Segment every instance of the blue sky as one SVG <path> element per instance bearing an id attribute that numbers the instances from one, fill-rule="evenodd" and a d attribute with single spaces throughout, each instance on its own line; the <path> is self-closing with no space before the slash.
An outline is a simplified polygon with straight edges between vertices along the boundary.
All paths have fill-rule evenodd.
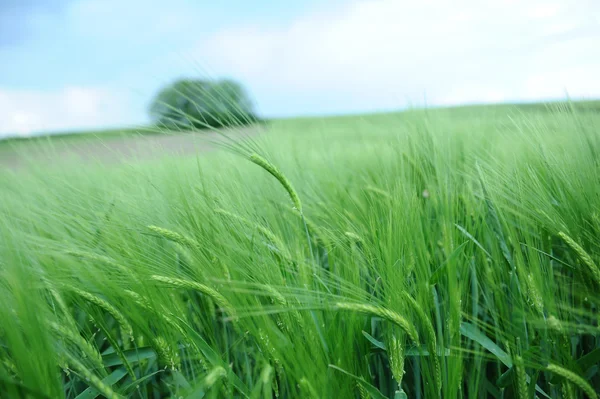
<path id="1" fill-rule="evenodd" d="M 89 0 L 1 0 L 0 13 L 0 135 L 119 126 L 145 123 L 147 104 L 160 87 L 182 76 L 227 76 L 242 81 L 250 91 L 264 116 L 311 115 L 397 109 L 424 102 L 434 105 L 564 98 L 566 91 L 573 97 L 600 98 L 600 50 L 600 2 L 593 0 L 425 0 L 420 2 L 404 0 L 297 0 L 292 2 L 264 0 L 193 1 Z"/>

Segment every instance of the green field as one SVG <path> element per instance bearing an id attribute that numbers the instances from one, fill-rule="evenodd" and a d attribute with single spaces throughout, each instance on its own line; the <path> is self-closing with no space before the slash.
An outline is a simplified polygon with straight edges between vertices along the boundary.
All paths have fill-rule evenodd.
<path id="1" fill-rule="evenodd" d="M 600 115 L 597 102 L 552 105 L 494 106 L 420 110 L 392 114 L 271 121 L 268 132 L 242 141 L 223 141 L 223 150 L 187 157 L 165 157 L 156 161 L 98 166 L 55 162 L 0 174 L 0 392 L 11 398 L 92 398 L 97 397 L 172 398 L 573 398 L 596 397 L 600 389 L 600 293 Z"/>

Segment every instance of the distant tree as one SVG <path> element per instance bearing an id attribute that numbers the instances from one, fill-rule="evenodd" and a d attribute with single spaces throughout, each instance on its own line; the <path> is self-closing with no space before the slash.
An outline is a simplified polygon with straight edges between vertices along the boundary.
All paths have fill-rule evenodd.
<path id="1" fill-rule="evenodd" d="M 149 108 L 149 113 L 152 120 L 156 124 L 171 128 L 188 129 L 200 128 L 237 126 L 254 122 L 258 120 L 251 101 L 243 87 L 238 83 L 230 79 L 216 80 L 201 80 L 183 79 L 175 82 L 161 90 L 154 98 Z"/>

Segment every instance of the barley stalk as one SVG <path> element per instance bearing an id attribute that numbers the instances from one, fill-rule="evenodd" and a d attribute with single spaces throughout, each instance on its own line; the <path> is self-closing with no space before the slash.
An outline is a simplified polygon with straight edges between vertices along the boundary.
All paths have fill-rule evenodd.
<path id="1" fill-rule="evenodd" d="M 589 398 L 595 399 L 599 398 L 597 394 L 589 383 L 583 378 L 577 374 L 558 365 L 550 363 L 547 367 L 547 370 L 564 378 L 580 388 L 583 392 L 584 391 Z"/>
<path id="2" fill-rule="evenodd" d="M 406 332 L 413 343 L 417 345 L 419 344 L 419 339 L 418 334 L 414 326 L 407 321 L 406 319 L 395 312 L 382 307 L 365 304 L 350 303 L 344 302 L 335 303 L 334 308 L 338 310 L 354 311 L 354 312 L 370 314 L 383 318 L 397 325 Z"/>
<path id="3" fill-rule="evenodd" d="M 292 202 L 298 211 L 302 212 L 302 208 L 300 200 L 295 190 L 288 179 L 272 164 L 258 154 L 254 153 L 249 157 L 250 161 L 261 167 L 275 177 L 285 189 L 287 191 Z"/>
<path id="4" fill-rule="evenodd" d="M 157 275 L 152 275 L 150 278 L 155 281 L 157 281 L 173 287 L 189 289 L 198 291 L 208 296 L 216 302 L 220 306 L 228 312 L 233 319 L 238 319 L 234 309 L 224 296 L 212 288 L 199 283 L 180 279 Z"/>

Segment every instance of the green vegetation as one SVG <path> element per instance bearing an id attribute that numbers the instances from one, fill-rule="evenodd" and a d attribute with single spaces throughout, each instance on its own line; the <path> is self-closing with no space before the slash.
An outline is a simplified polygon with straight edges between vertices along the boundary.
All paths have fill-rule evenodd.
<path id="1" fill-rule="evenodd" d="M 82 132 L 78 131 L 68 132 L 58 132 L 50 134 L 37 136 L 23 136 L 11 137 L 0 139 L 0 155 L 17 152 L 27 152 L 33 149 L 40 149 L 44 150 L 48 147 L 52 147 L 56 148 L 74 144 L 87 143 L 102 144 L 103 141 L 156 134 L 161 134 L 164 132 L 154 127 L 142 127 L 132 128 L 91 131 Z"/>
<path id="2" fill-rule="evenodd" d="M 45 165 L 0 176 L 0 389 L 8 397 L 92 398 L 96 397 L 273 398 L 569 398 L 596 397 L 599 391 L 600 219 L 600 115 L 571 104 L 548 108 L 482 107 L 412 111 L 399 114 L 273 121 L 267 134 L 236 143 L 224 139 L 226 150 L 192 157 L 106 167 Z"/>
<path id="3" fill-rule="evenodd" d="M 218 80 L 203 80 L 181 79 L 161 90 L 153 100 L 149 109 L 150 117 L 155 124 L 170 129 L 180 129 L 184 130 L 238 126 L 256 122 L 257 118 L 251 100 L 241 84 L 228 79 Z"/>

